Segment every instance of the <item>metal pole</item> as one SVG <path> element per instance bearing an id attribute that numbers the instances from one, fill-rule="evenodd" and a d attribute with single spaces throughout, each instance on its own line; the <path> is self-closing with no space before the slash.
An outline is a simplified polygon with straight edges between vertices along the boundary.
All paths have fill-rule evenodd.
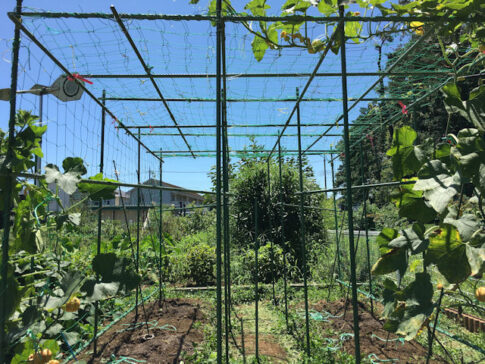
<path id="1" fill-rule="evenodd" d="M 140 230 L 140 209 L 141 191 L 140 187 L 137 187 L 137 223 L 136 246 L 136 252 L 135 263 L 137 275 L 139 272 L 139 252 Z M 141 181 L 141 156 L 140 143 L 138 143 L 137 167 L 137 184 L 140 185 Z M 139 290 L 141 290 L 141 286 L 137 286 L 136 291 L 136 297 L 135 302 L 136 306 L 135 311 L 135 317 L 138 318 L 138 310 Z M 138 140 L 140 136 L 140 129 L 138 129 Z"/>
<path id="2" fill-rule="evenodd" d="M 225 353 L 226 363 L 229 363 L 229 337 L 231 329 L 231 292 L 230 287 L 231 283 L 230 278 L 230 242 L 228 196 L 229 188 L 229 175 L 228 171 L 229 165 L 228 153 L 227 116 L 227 107 L 226 103 L 227 97 L 226 70 L 225 37 L 225 22 L 221 23 L 221 49 L 223 97 L 222 102 L 222 166 L 223 172 L 222 176 L 223 192 L 223 229 L 224 251 L 224 267 L 225 307 Z"/>
<path id="3" fill-rule="evenodd" d="M 221 100 L 221 82 L 222 54 L 221 50 L 222 30 L 221 12 L 222 0 L 217 0 L 216 5 L 216 23 L 217 27 L 216 40 L 216 123 L 216 208 L 216 279 L 217 283 L 216 298 L 217 336 L 217 363 L 222 364 L 222 291 L 221 286 L 222 282 L 221 271 L 221 252 L 222 248 L 221 243 L 221 227 L 222 223 L 221 208 L 221 133 L 222 129 Z"/>
<path id="4" fill-rule="evenodd" d="M 278 140 L 278 153 L 279 175 L 279 189 L 280 211 L 280 215 L 281 243 L 283 251 L 283 260 L 284 268 L 283 266 L 284 282 L 284 294 L 285 312 L 285 316 L 287 331 L 289 331 L 288 314 L 288 309 L 287 286 L 287 276 L 286 247 L 285 235 L 284 226 L 284 218 L 283 195 L 282 170 L 282 165 L 281 146 Z"/>
<path id="5" fill-rule="evenodd" d="M 151 75 L 151 70 L 144 60 L 141 54 L 135 44 L 118 13 L 114 5 L 111 5 L 110 8 L 114 16 L 114 17 L 128 41 L 129 42 L 139 61 L 146 73 L 157 93 L 161 102 L 162 102 L 175 127 L 179 126 L 173 114 L 156 81 Z M 191 153 L 191 148 L 184 134 L 181 129 L 177 128 L 178 131 L 189 151 Z M 196 157 L 193 155 L 194 159 Z"/>
<path id="6" fill-rule="evenodd" d="M 5 327 L 7 319 L 7 314 L 6 309 L 8 296 L 6 293 L 7 290 L 9 250 L 9 238 L 11 221 L 10 217 L 13 205 L 12 202 L 13 188 L 15 184 L 15 178 L 10 167 L 10 162 L 14 156 L 15 136 L 16 95 L 16 92 L 10 92 L 10 108 L 8 132 L 8 145 L 7 154 L 3 164 L 0 168 L 6 170 L 5 187 L 3 199 L 4 203 L 3 220 L 4 224 L 2 242 L 2 255 L 0 296 L 1 301 L 0 310 L 0 363 L 6 363 L 7 345 Z M 14 38 L 12 48 L 12 56 L 11 83 L 10 90 L 17 90 L 18 64 L 19 59 L 20 37 L 20 27 L 16 22 L 14 33 Z M 16 15 L 18 19 L 21 15 L 22 0 L 17 0 L 16 5 Z"/>
<path id="7" fill-rule="evenodd" d="M 272 233 L 273 229 L 272 218 L 272 209 L 268 209 L 269 213 L 268 218 L 269 232 L 267 235 L 270 240 L 270 247 L 271 251 L 270 252 L 271 256 L 272 268 L 272 287 L 273 305 L 276 305 L 275 284 L 275 263 L 273 234 Z M 268 189 L 268 204 L 271 204 L 271 186 L 270 163 L 270 158 L 267 161 Z"/>
<path id="8" fill-rule="evenodd" d="M 162 224 L 163 220 L 163 192 L 161 188 L 159 191 L 159 306 L 164 298 L 162 295 L 162 283 L 163 285 L 162 278 L 162 261 L 163 237 L 163 228 Z M 163 166 L 163 161 L 162 154 L 160 154 L 159 169 L 159 185 L 162 186 Z"/>
<path id="9" fill-rule="evenodd" d="M 101 121 L 101 129 L 100 152 L 100 162 L 99 169 L 100 173 L 104 173 L 104 148 L 105 126 L 105 112 L 102 108 Z M 97 300 L 94 305 L 94 337 L 93 346 L 94 356 L 97 352 L 97 338 L 99 318 L 99 306 Z M 101 235 L 102 215 L 102 211 L 103 201 L 101 198 L 98 212 L 97 231 L 97 254 L 99 255 L 101 252 Z M 106 94 L 104 89 L 102 95 L 102 102 L 104 106 L 105 101 L 104 99 Z M 99 280 L 99 275 L 97 275 L 96 279 Z"/>
<path id="10" fill-rule="evenodd" d="M 358 312 L 356 274 L 355 251 L 354 245 L 352 199 L 352 188 L 350 157 L 350 143 L 348 105 L 347 81 L 346 70 L 345 20 L 343 19 L 341 26 L 340 24 L 341 61 L 342 83 L 343 104 L 344 126 L 345 173 L 346 179 L 346 191 L 347 198 L 346 202 L 349 234 L 348 235 L 349 243 L 352 295 L 354 334 L 355 356 L 356 363 L 359 364 L 361 360 L 360 355 L 359 321 Z M 344 5 L 339 5 L 339 16 L 344 17 Z"/>
<path id="11" fill-rule="evenodd" d="M 303 278 L 304 290 L 305 312 L 306 343 L 306 352 L 309 357 L 310 355 L 310 337 L 308 297 L 307 277 L 306 256 L 306 246 L 304 210 L 304 201 L 305 197 L 303 193 L 301 193 L 300 196 L 300 233 L 301 251 Z M 298 141 L 298 153 L 299 175 L 299 187 L 300 191 L 303 192 L 303 170 L 301 137 L 300 116 L 300 104 L 297 105 Z M 297 98 L 299 93 L 298 87 L 296 90 Z"/>
<path id="12" fill-rule="evenodd" d="M 39 126 L 43 126 L 43 96 L 44 94 L 42 89 L 39 95 Z M 41 173 L 41 159 L 40 157 L 36 155 L 35 158 L 35 166 L 34 171 L 37 175 Z M 35 179 L 35 185 L 40 186 L 40 181 L 39 179 Z M 41 139 L 39 143 L 40 148 L 42 149 L 42 136 Z"/>
<path id="13" fill-rule="evenodd" d="M 326 158 L 324 154 L 323 160 L 324 176 L 324 187 L 325 189 L 329 188 L 327 186 L 327 177 L 326 162 Z M 325 193 L 325 200 L 327 197 L 327 193 Z"/>
<path id="14" fill-rule="evenodd" d="M 68 76 L 74 78 L 73 74 L 69 70 L 66 66 L 65 66 L 43 45 L 22 23 L 18 16 L 14 16 L 13 13 L 8 13 L 9 19 L 17 26 L 21 29 L 23 33 L 35 43 L 42 51 L 46 55 Z M 125 128 L 123 123 L 119 120 L 116 117 L 110 110 L 104 107 L 105 111 L 111 116 L 119 126 L 125 130 L 127 134 L 128 134 L 135 139 L 137 138 L 130 130 Z M 87 95 L 102 107 L 103 107 L 102 103 L 93 94 L 82 82 L 78 82 L 79 87 L 82 88 Z M 156 158 L 160 158 L 155 154 L 144 144 L 138 139 L 138 141 L 143 147 Z M 109 98 L 105 98 L 105 100 L 109 100 Z"/>
<path id="15" fill-rule="evenodd" d="M 341 279 L 341 270 L 340 253 L 340 249 L 338 223 L 337 203 L 336 200 L 336 191 L 333 191 L 333 202 L 334 208 L 335 230 L 336 237 L 337 257 L 337 273 L 338 279 Z M 333 189 L 335 185 L 334 165 L 334 162 L 332 157 L 330 163 L 331 164 L 332 186 Z"/>
<path id="16" fill-rule="evenodd" d="M 259 274 L 258 260 L 259 242 L 259 228 L 258 224 L 259 214 L 258 212 L 259 208 L 257 198 L 255 195 L 254 204 L 254 214 L 255 236 L 254 241 L 255 263 L 254 275 L 255 285 L 255 352 L 256 360 L 259 364 L 259 290 L 258 286 Z"/>
<path id="17" fill-rule="evenodd" d="M 371 273 L 370 254 L 369 239 L 367 217 L 367 205 L 368 189 L 363 189 L 363 206 L 364 224 L 366 245 L 367 265 L 367 271 L 369 279 L 369 288 L 371 308 L 371 314 L 374 315 L 373 292 L 372 277 Z M 365 184 L 364 157 L 363 149 L 361 143 L 360 145 L 361 172 L 362 178 L 362 184 Z"/>

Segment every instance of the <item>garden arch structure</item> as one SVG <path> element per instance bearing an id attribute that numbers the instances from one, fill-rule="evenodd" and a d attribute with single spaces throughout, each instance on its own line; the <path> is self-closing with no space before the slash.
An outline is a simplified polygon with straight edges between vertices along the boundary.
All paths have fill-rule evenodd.
<path id="1" fill-rule="evenodd" d="M 329 156 L 333 174 L 334 162 L 341 153 L 346 155 L 371 133 L 402 118 L 402 110 L 396 107 L 397 101 L 406 102 L 406 109 L 411 110 L 452 78 L 446 67 L 439 70 L 413 70 L 413 56 L 432 34 L 432 29 L 416 39 L 385 71 L 367 72 L 348 72 L 347 42 L 341 42 L 338 58 L 340 68 L 339 72 L 326 72 L 321 70 L 335 42 L 342 38 L 349 39 L 345 34 L 345 24 L 351 22 L 370 24 L 382 22 L 441 21 L 437 18 L 389 16 L 373 17 L 344 15 L 344 7 L 340 7 L 338 16 L 270 16 L 230 15 L 221 11 L 222 0 L 218 0 L 215 15 L 119 14 L 113 5 L 110 13 L 66 13 L 22 11 L 19 0 L 17 12 L 8 14 L 15 26 L 12 69 L 12 89 L 17 89 L 20 39 L 21 34 L 38 47 L 65 75 L 76 80 L 87 96 L 102 110 L 100 139 L 99 172 L 105 172 L 104 152 L 106 117 L 111 118 L 114 124 L 136 142 L 137 150 L 137 183 L 120 182 L 115 185 L 137 188 L 139 197 L 141 184 L 140 161 L 143 149 L 158 164 L 160 185 L 148 187 L 161 191 L 171 189 L 161 185 L 163 160 L 170 157 L 215 157 L 216 171 L 216 191 L 192 191 L 216 195 L 217 237 L 217 345 L 218 363 L 228 356 L 228 335 L 231 305 L 230 296 L 229 203 L 230 198 L 228 165 L 230 156 L 241 157 L 253 152 L 243 149 L 230 150 L 229 137 L 260 135 L 275 137 L 271 148 L 257 151 L 259 157 L 277 158 L 281 164 L 282 155 L 298 155 L 300 171 L 300 224 L 304 226 L 305 208 L 305 195 L 332 192 L 335 204 L 335 196 L 339 191 L 346 194 L 348 206 L 352 206 L 352 190 L 397 186 L 402 182 L 386 182 L 367 185 L 363 176 L 362 185 L 352 185 L 350 162 L 345 158 L 346 187 L 307 191 L 303 190 L 302 173 L 302 157 L 310 155 Z M 229 73 L 226 69 L 227 40 L 225 31 L 229 25 L 235 27 L 251 21 L 304 21 L 316 27 L 323 25 L 332 28 L 331 38 L 315 58 L 313 68 L 304 73 L 300 72 L 273 73 L 263 72 Z M 43 31 L 36 27 L 30 29 L 25 20 L 45 21 L 56 20 L 108 22 L 117 29 L 119 43 L 123 43 L 123 50 L 136 60 L 144 73 L 130 74 L 75 72 L 63 60 L 66 56 L 56 57 L 56 49 L 37 37 Z M 153 22 L 212 23 L 216 30 L 211 41 L 215 43 L 215 71 L 208 73 L 156 74 L 145 55 L 147 49 L 134 40 L 131 25 L 137 22 Z M 294 98 L 267 98 L 253 99 L 229 96 L 228 80 L 235 78 L 245 80 L 258 79 L 277 80 L 297 78 L 304 81 Z M 287 103 L 291 110 L 283 123 L 266 123 L 262 119 L 250 124 L 239 125 L 231 122 L 230 104 L 254 102 Z M 428 87 L 408 97 L 406 93 L 384 97 L 375 97 L 374 89 L 388 78 L 404 76 L 402 71 L 392 72 L 398 65 L 408 69 L 404 74 L 426 77 Z M 139 102 L 156 103 L 168 118 L 162 123 L 124 122 L 110 105 L 121 103 Z M 145 80 L 153 96 L 112 95 L 112 91 L 104 89 L 99 97 L 84 80 Z M 200 80 L 210 80 L 212 93 L 209 98 L 193 97 L 167 97 L 160 84 L 167 80 Z M 301 109 L 311 103 L 340 102 L 342 111 L 335 120 L 307 123 L 301 120 Z M 179 103 L 212 104 L 215 122 L 181 122 L 172 105 Z M 366 122 L 351 124 L 349 113 L 360 103 L 371 101 L 389 101 L 389 108 L 395 108 L 395 117 L 382 121 L 379 117 L 379 111 L 370 110 Z M 358 363 L 360 356 L 355 254 L 350 254 L 350 284 L 352 295 L 354 327 L 355 356 Z M 332 78 L 341 79 L 341 97 L 324 97 L 306 96 L 315 91 L 311 87 L 316 79 Z M 348 80 L 355 77 L 378 77 L 357 97 L 349 97 Z M 149 137 L 178 137 L 182 142 L 182 149 L 155 148 L 147 141 Z M 303 284 L 305 303 L 306 351 L 310 356 L 309 312 L 307 274 L 303 271 Z M 314 148 L 327 137 L 342 137 L 345 149 L 325 148 Z M 355 252 L 352 208 L 347 208 L 349 234 L 349 252 Z M 194 148 L 189 137 L 201 137 L 211 141 L 208 148 Z M 293 136 L 297 141 L 295 149 L 282 149 L 281 142 L 285 136 Z M 11 108 L 9 130 L 13 135 L 16 93 L 10 97 Z M 8 230 L 3 239 L 2 264 L 5 268 L 8 260 Z M 246 128 L 243 135 L 229 134 L 231 128 Z M 137 250 L 139 246 L 140 211 L 138 207 Z M 358 132 L 351 135 L 349 129 L 351 125 L 358 126 Z M 303 228 L 300 237 L 302 246 L 305 247 L 305 233 Z M 162 279 L 160 275 L 159 294 L 162 298 Z M 98 232 L 101 224 L 101 208 L 98 217 Z M 287 134 L 289 128 L 297 129 L 295 134 Z M 257 252 L 258 236 L 256 232 L 255 246 Z M 257 346 L 257 312 L 256 307 L 256 342 Z M 100 251 L 100 234 L 96 245 Z M 39 175 L 26 175 L 25 177 L 35 178 Z M 370 281 L 370 295 L 372 298 L 372 282 Z M 343 132 L 332 133 L 337 128 Z M 313 130 L 306 134 L 301 130 Z M 226 343 L 224 352 L 224 329 Z M 48 29 L 52 34 L 57 30 Z M 165 129 L 174 133 L 164 133 Z M 370 259 L 367 266 L 370 272 Z M 2 317 L 2 326 L 6 320 Z"/>

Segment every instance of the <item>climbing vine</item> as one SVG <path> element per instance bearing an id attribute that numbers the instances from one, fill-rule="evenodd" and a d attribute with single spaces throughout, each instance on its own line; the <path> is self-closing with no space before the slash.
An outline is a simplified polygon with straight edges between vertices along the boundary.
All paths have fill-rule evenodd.
<path id="1" fill-rule="evenodd" d="M 6 287 L 6 302 L 7 348 L 0 348 L 12 357 L 12 363 L 49 361 L 59 350 L 59 345 L 74 341 L 75 333 L 63 332 L 63 323 L 70 322 L 78 317 L 89 317 L 94 302 L 113 296 L 120 290 L 126 291 L 135 288 L 140 280 L 129 259 L 119 257 L 113 253 L 95 255 L 91 267 L 93 274 L 89 276 L 66 263 L 63 258 L 65 252 L 71 250 L 73 245 L 66 234 L 77 229 L 81 219 L 80 206 L 89 201 L 113 198 L 116 186 L 101 184 L 90 184 L 88 180 L 111 181 L 98 174 L 83 182 L 81 177 L 88 172 L 81 158 L 71 157 L 63 159 L 62 170 L 52 163 L 45 166 L 45 175 L 37 177 L 37 183 L 31 183 L 26 174 L 35 164 L 34 156 L 43 157 L 40 140 L 48 127 L 36 125 L 38 117 L 19 109 L 15 122 L 16 132 L 12 152 L 8 158 L 9 139 L 0 129 L 0 187 L 5 197 L 8 185 L 12 185 L 11 197 L 12 214 L 6 221 L 1 220 L 1 229 L 10 224 L 11 232 L 7 281 L 0 283 L 0 287 Z M 63 205 L 61 190 L 72 198 L 77 191 L 77 200 L 69 207 Z M 0 211 L 8 208 L 6 199 L 0 199 Z M 7 184 L 7 178 L 13 178 L 14 184 Z M 63 232 L 65 237 L 60 240 L 58 234 Z"/>

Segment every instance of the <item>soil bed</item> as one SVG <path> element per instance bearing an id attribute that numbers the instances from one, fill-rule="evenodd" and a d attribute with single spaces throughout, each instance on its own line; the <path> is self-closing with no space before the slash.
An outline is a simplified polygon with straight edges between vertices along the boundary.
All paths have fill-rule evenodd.
<path id="1" fill-rule="evenodd" d="M 395 363 L 426 363 L 427 349 L 420 344 L 414 341 L 405 341 L 399 340 L 397 335 L 390 333 L 383 329 L 383 323 L 372 316 L 365 306 L 359 301 L 359 315 L 360 343 L 361 353 L 367 357 L 372 354 L 374 354 L 373 360 L 378 362 L 393 359 Z M 332 338 L 336 341 L 336 345 L 340 345 L 348 354 L 354 354 L 354 341 L 353 336 L 349 336 L 343 340 L 339 340 L 339 336 L 343 333 L 353 333 L 353 315 L 351 302 L 343 299 L 333 302 L 328 302 L 322 301 L 310 307 L 319 312 L 329 311 L 334 317 L 330 318 L 326 321 L 322 322 L 322 326 L 326 328 L 330 328 L 337 332 L 339 335 Z M 445 360 L 430 360 L 430 363 L 446 363 Z M 389 341 L 385 344 L 388 337 Z"/>
<path id="2" fill-rule="evenodd" d="M 204 319 L 199 306 L 194 300 L 182 299 L 166 300 L 161 307 L 155 302 L 145 306 L 146 318 L 140 305 L 138 317 L 136 320 L 134 311 L 112 327 L 98 339 L 98 354 L 94 357 L 92 343 L 84 352 L 79 355 L 78 359 L 87 361 L 89 363 L 106 363 L 116 358 L 127 357 L 153 364 L 172 363 L 180 363 L 182 353 L 189 355 L 194 354 L 194 345 L 203 341 L 203 335 L 201 330 L 194 328 L 194 323 Z M 143 322 L 148 322 L 149 331 L 148 336 L 146 326 Z"/>

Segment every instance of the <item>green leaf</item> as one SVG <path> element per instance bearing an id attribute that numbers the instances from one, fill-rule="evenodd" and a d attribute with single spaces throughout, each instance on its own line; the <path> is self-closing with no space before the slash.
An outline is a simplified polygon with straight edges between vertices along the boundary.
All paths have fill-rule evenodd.
<path id="1" fill-rule="evenodd" d="M 272 24 L 271 24 L 266 32 L 266 34 L 268 38 L 272 43 L 277 44 L 278 44 L 278 38 L 277 25 L 278 24 L 274 23 Z"/>
<path id="2" fill-rule="evenodd" d="M 455 227 L 458 231 L 460 235 L 461 241 L 465 242 L 470 241 L 472 237 L 477 231 L 481 230 L 481 223 L 479 219 L 474 214 L 466 213 L 461 216 L 462 217 L 457 218 L 457 212 L 454 208 L 450 208 L 447 217 L 442 221 L 446 224 L 449 224 Z"/>
<path id="3" fill-rule="evenodd" d="M 401 275 L 406 271 L 407 265 L 407 254 L 405 249 L 391 247 L 389 243 L 399 235 L 396 230 L 388 228 L 384 228 L 376 239 L 377 244 L 378 243 L 381 256 L 376 262 L 372 268 L 371 273 L 377 275 L 381 275 L 399 271 Z"/>
<path id="4" fill-rule="evenodd" d="M 324 14 L 326 16 L 332 15 L 333 13 L 337 12 L 338 9 L 337 2 L 332 0 L 321 0 L 318 5 L 318 9 L 320 13 Z"/>
<path id="5" fill-rule="evenodd" d="M 103 300 L 114 297 L 118 293 L 120 286 L 120 282 L 98 283 L 93 279 L 88 281 L 83 287 L 83 291 L 87 293 L 87 301 L 92 302 L 96 301 Z"/>
<path id="6" fill-rule="evenodd" d="M 443 213 L 446 208 L 453 198 L 458 192 L 460 187 L 458 174 L 453 176 L 437 176 L 436 179 L 421 180 L 415 185 L 415 189 L 424 191 L 424 195 L 434 210 L 440 214 Z"/>
<path id="7" fill-rule="evenodd" d="M 464 102 L 453 86 L 449 87 L 443 90 L 447 96 L 445 100 L 446 108 L 449 113 L 457 113 L 473 124 L 479 131 L 484 132 L 485 130 L 485 86 L 483 85 L 471 91 L 469 99 Z"/>
<path id="8" fill-rule="evenodd" d="M 361 41 L 355 37 L 359 36 L 362 29 L 362 24 L 359 22 L 346 22 L 345 25 L 345 35 L 350 38 L 355 38 L 352 40 L 356 43 L 358 43 Z"/>
<path id="9" fill-rule="evenodd" d="M 414 338 L 426 320 L 431 314 L 434 308 L 432 303 L 433 291 L 430 275 L 426 273 L 417 273 L 415 276 L 415 280 L 408 285 L 403 291 L 403 296 L 405 299 L 405 309 L 396 331 L 397 334 L 404 335 L 406 340 L 410 340 Z"/>
<path id="10" fill-rule="evenodd" d="M 122 288 L 130 290 L 136 287 L 139 283 L 141 279 L 134 271 L 133 266 L 130 260 L 126 258 L 119 258 L 113 253 L 108 253 L 104 254 L 97 254 L 93 260 L 93 270 L 102 277 L 102 282 L 119 282 Z"/>
<path id="11" fill-rule="evenodd" d="M 435 157 L 440 160 L 446 158 L 450 156 L 451 147 L 449 144 L 445 143 L 444 144 L 440 144 L 436 149 L 435 153 Z"/>
<path id="12" fill-rule="evenodd" d="M 282 7 L 282 10 L 286 13 L 291 14 L 297 11 L 304 12 L 311 6 L 311 2 L 310 1 L 302 0 L 287 0 Z"/>
<path id="13" fill-rule="evenodd" d="M 79 174 L 81 176 L 86 174 L 87 173 L 87 169 L 84 165 L 82 158 L 76 157 L 68 157 L 63 160 L 63 161 L 62 165 L 65 172 L 71 172 Z"/>
<path id="14" fill-rule="evenodd" d="M 376 240 L 377 245 L 378 243 L 380 254 L 384 255 L 393 250 L 387 245 L 399 235 L 397 230 L 390 228 L 384 228 L 377 237 Z"/>
<path id="15" fill-rule="evenodd" d="M 406 147 L 413 146 L 414 142 L 415 141 L 417 137 L 417 133 L 411 127 L 407 126 L 402 127 L 394 130 L 393 137 L 393 146 L 399 146 Z"/>
<path id="16" fill-rule="evenodd" d="M 424 236 L 425 228 L 423 224 L 416 223 L 411 226 L 413 227 L 400 231 L 401 236 L 397 237 L 389 243 L 389 247 L 396 248 L 409 248 L 413 254 L 417 254 L 423 251 L 427 248 L 429 244 L 429 240 Z"/>
<path id="17" fill-rule="evenodd" d="M 387 152 L 387 155 L 392 156 L 392 164 L 394 177 L 397 181 L 408 175 L 412 175 L 418 171 L 422 164 L 424 159 L 424 152 L 418 147 L 412 146 L 417 136 L 416 132 L 410 126 L 405 126 L 394 130 L 392 146 Z"/>
<path id="18" fill-rule="evenodd" d="M 0 300 L 0 312 L 5 312 L 5 317 L 8 319 L 15 311 L 19 305 L 22 297 L 22 291 L 20 288 L 18 283 L 10 269 L 8 270 L 7 277 L 6 288 L 5 292 L 2 292 L 2 296 L 7 298 L 5 300 L 6 306 L 2 308 L 4 300 Z M 0 287 L 4 285 L 3 279 L 0 276 Z"/>
<path id="19" fill-rule="evenodd" d="M 265 40 L 260 37 L 260 36 L 256 35 L 255 36 L 251 44 L 252 46 L 253 53 L 255 57 L 255 58 L 258 62 L 262 60 L 266 51 L 269 47 Z"/>
<path id="20" fill-rule="evenodd" d="M 117 187 L 116 185 L 94 184 L 86 182 L 81 182 L 78 186 L 80 191 L 84 192 L 89 194 L 89 198 L 93 200 L 98 200 L 105 199 L 105 200 L 114 198 L 114 192 Z M 99 173 L 94 176 L 90 177 L 89 180 L 98 181 L 103 181 L 108 182 L 117 183 L 117 181 L 103 177 L 102 173 Z"/>
<path id="21" fill-rule="evenodd" d="M 391 195 L 391 199 L 399 209 L 399 216 L 414 220 L 423 223 L 428 223 L 434 220 L 436 213 L 433 208 L 428 205 L 422 196 L 423 196 L 423 192 L 414 190 L 412 185 L 400 185 Z"/>
<path id="22" fill-rule="evenodd" d="M 471 268 L 469 264 L 466 252 L 466 245 L 462 243 L 458 230 L 454 226 L 447 224 L 443 224 L 439 229 L 429 236 L 430 244 L 425 256 L 425 265 L 435 264 L 442 275 L 451 283 L 459 283 L 467 279 L 471 273 Z"/>
<path id="23" fill-rule="evenodd" d="M 270 8 L 270 7 L 267 3 L 266 5 L 266 0 L 253 0 L 246 4 L 247 5 L 243 8 L 249 10 L 250 10 L 253 15 L 256 16 L 265 16 L 266 14 L 266 10 Z"/>
<path id="24" fill-rule="evenodd" d="M 444 101 L 447 105 L 454 106 L 461 108 L 462 104 L 460 92 L 456 83 L 452 82 L 451 82 L 443 86 L 442 90 L 445 95 L 446 96 Z"/>
<path id="25" fill-rule="evenodd" d="M 470 275 L 476 275 L 482 273 L 485 269 L 485 246 L 478 248 L 468 245 L 466 245 L 466 254 L 471 270 Z"/>

